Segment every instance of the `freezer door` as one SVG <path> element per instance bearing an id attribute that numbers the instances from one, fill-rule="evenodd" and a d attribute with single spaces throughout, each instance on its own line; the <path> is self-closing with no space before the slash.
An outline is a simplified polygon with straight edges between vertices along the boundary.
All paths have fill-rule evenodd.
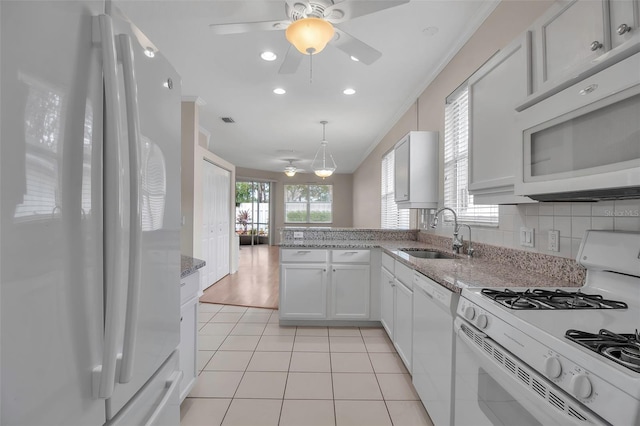
<path id="1" fill-rule="evenodd" d="M 142 389 L 128 403 L 106 426 L 121 426 L 138 425 L 143 426 L 177 426 L 180 422 L 180 406 L 179 391 L 182 374 L 178 367 L 179 355 L 177 349 Z"/>
<path id="2" fill-rule="evenodd" d="M 125 249 L 129 259 L 126 297 L 127 311 L 121 350 L 122 360 L 107 414 L 108 420 L 116 415 L 156 372 L 178 346 L 180 321 L 179 307 L 180 301 L 180 184 L 181 140 L 180 130 L 181 110 L 180 78 L 170 64 L 142 33 L 114 8 L 110 13 L 113 19 L 114 32 L 119 48 L 118 56 L 122 62 L 120 69 L 122 76 L 120 100 L 126 101 L 122 108 L 123 136 L 135 149 L 129 151 L 129 161 L 139 165 L 129 172 L 130 202 L 134 207 L 130 220 L 130 244 Z M 133 72 L 127 70 L 126 55 L 131 59 Z"/>
<path id="3" fill-rule="evenodd" d="M 2 198 L 0 214 L 2 236 L 0 240 L 0 340 L 1 392 L 0 425 L 101 425 L 106 421 L 105 400 L 92 397 L 91 371 L 102 363 L 103 305 L 102 278 L 102 127 L 103 95 L 99 46 L 92 45 L 92 16 L 104 12 L 104 1 L 1 1 L 0 6 L 1 28 L 1 95 L 0 193 Z"/>

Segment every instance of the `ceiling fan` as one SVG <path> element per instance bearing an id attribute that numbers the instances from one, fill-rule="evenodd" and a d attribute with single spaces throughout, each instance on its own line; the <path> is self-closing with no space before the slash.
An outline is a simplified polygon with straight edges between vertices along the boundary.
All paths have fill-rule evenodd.
<path id="1" fill-rule="evenodd" d="M 352 58 L 367 65 L 371 64 L 381 57 L 382 53 L 353 36 L 335 26 L 348 20 L 406 3 L 410 0 L 378 0 L 374 1 L 358 0 L 285 0 L 285 12 L 288 19 L 277 21 L 265 21 L 219 24 L 209 24 L 210 28 L 217 34 L 223 35 L 272 30 L 287 30 L 287 38 L 291 44 L 280 68 L 278 73 L 285 74 L 295 73 L 303 57 L 299 52 L 310 55 L 319 53 L 329 41 Z M 292 38 L 298 38 L 297 32 L 316 31 L 316 27 L 318 32 L 322 33 L 318 44 L 300 44 Z M 303 26 L 315 28 L 302 29 Z M 316 34 L 311 35 L 313 39 Z"/>

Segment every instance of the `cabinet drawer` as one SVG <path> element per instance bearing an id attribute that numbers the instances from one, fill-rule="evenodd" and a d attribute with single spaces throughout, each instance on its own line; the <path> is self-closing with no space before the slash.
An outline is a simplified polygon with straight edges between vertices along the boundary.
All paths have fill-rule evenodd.
<path id="1" fill-rule="evenodd" d="M 401 281 L 408 289 L 413 289 L 413 282 L 414 270 L 398 261 L 395 261 L 394 269 L 394 274 L 397 280 Z"/>
<path id="2" fill-rule="evenodd" d="M 332 250 L 332 263 L 370 263 L 370 250 Z"/>
<path id="3" fill-rule="evenodd" d="M 181 300 L 180 304 L 183 304 L 190 299 L 198 294 L 199 288 L 199 271 L 197 271 L 181 279 L 180 286 L 181 284 L 180 292 Z"/>
<path id="4" fill-rule="evenodd" d="M 327 262 L 327 250 L 307 249 L 302 248 L 300 249 L 282 249 L 281 254 L 281 262 Z"/>
<path id="5" fill-rule="evenodd" d="M 386 269 L 393 274 L 394 272 L 394 258 L 389 255 L 385 253 L 382 253 L 382 266 Z"/>

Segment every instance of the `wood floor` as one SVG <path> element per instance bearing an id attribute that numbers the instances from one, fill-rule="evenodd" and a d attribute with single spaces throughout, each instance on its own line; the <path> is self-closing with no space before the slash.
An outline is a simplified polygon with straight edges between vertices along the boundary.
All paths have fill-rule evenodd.
<path id="1" fill-rule="evenodd" d="M 279 295 L 279 251 L 277 246 L 266 245 L 241 246 L 240 251 L 238 272 L 226 276 L 207 289 L 200 299 L 201 302 L 210 303 L 278 309 Z"/>

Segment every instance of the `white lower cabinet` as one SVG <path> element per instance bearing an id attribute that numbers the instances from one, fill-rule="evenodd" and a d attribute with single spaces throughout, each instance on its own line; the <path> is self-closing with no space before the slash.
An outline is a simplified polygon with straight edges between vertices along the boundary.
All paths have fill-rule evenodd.
<path id="1" fill-rule="evenodd" d="M 395 299 L 395 282 L 393 274 L 383 267 L 381 269 L 380 281 L 381 301 L 381 323 L 391 340 L 393 341 L 394 335 L 394 321 Z M 387 256 L 384 253 L 383 256 Z"/>
<path id="2" fill-rule="evenodd" d="M 402 282 L 397 279 L 395 281 L 395 305 L 394 328 L 394 334 L 393 343 L 399 355 L 409 372 L 411 372 L 412 356 L 412 333 L 413 291 Z"/>
<path id="3" fill-rule="evenodd" d="M 180 330 L 179 357 L 180 369 L 183 375 L 180 385 L 180 402 L 186 397 L 195 384 L 198 373 L 197 368 L 197 335 L 198 313 L 199 272 L 198 271 L 181 279 L 181 319 Z"/>
<path id="4" fill-rule="evenodd" d="M 281 249 L 280 284 L 280 320 L 369 320 L 371 311 L 371 293 L 370 250 L 329 250 L 300 248 L 302 249 Z"/>
<path id="5" fill-rule="evenodd" d="M 381 322 L 399 355 L 409 372 L 412 371 L 413 297 L 412 283 L 413 269 L 393 260 L 389 255 L 383 254 L 381 273 L 380 277 L 381 299 Z M 390 264 L 394 264 L 392 273 L 387 268 Z"/>
<path id="6" fill-rule="evenodd" d="M 280 305 L 279 310 L 281 319 L 306 319 L 317 320 L 326 319 L 327 315 L 326 303 L 327 293 L 327 268 L 326 264 L 282 264 L 280 271 Z"/>

